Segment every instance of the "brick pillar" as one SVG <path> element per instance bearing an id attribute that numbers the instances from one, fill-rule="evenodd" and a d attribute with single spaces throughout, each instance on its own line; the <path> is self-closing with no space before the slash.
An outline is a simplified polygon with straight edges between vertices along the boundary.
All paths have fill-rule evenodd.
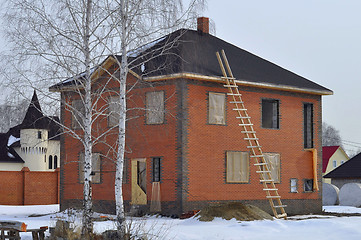
<path id="1" fill-rule="evenodd" d="M 30 172 L 30 171 L 28 167 L 23 167 L 21 171 L 23 172 L 23 205 L 27 205 L 27 182 L 30 180 L 28 180 Z"/>
<path id="2" fill-rule="evenodd" d="M 59 195 L 60 191 L 60 168 L 57 168 L 55 171 L 55 172 L 57 175 L 57 183 L 56 181 L 57 187 L 56 185 L 57 189 L 56 195 L 57 203 L 58 205 L 60 202 L 60 193 Z"/>

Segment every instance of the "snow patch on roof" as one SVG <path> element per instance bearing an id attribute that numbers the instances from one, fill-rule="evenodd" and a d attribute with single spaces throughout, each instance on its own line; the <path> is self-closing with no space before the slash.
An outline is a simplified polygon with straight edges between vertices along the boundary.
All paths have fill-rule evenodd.
<path id="1" fill-rule="evenodd" d="M 17 138 L 12 135 L 11 134 L 8 140 L 7 146 L 10 146 L 14 143 L 21 140 L 19 139 L 21 138 Z"/>
<path id="2" fill-rule="evenodd" d="M 165 36 L 163 37 L 158 39 L 152 42 L 146 44 L 135 49 L 128 52 L 127 56 L 130 57 L 138 57 L 140 53 L 141 53 L 151 48 L 157 44 L 158 43 L 162 41 L 167 37 Z"/>
<path id="3" fill-rule="evenodd" d="M 9 152 L 7 152 L 7 154 L 10 158 L 14 158 L 16 157 Z"/>

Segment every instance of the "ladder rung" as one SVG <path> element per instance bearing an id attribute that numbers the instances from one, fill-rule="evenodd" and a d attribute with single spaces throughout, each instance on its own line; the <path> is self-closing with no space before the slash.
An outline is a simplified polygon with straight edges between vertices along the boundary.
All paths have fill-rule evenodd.
<path id="1" fill-rule="evenodd" d="M 244 138 L 244 140 L 260 140 L 257 138 Z"/>
<path id="2" fill-rule="evenodd" d="M 247 124 L 241 123 L 243 124 L 237 124 L 240 126 L 253 126 L 253 124 L 251 123 Z"/>
<path id="3" fill-rule="evenodd" d="M 222 85 L 225 87 L 232 87 L 236 88 L 238 86 L 236 85 Z"/>
<path id="4" fill-rule="evenodd" d="M 246 133 L 255 134 L 257 132 L 253 131 L 241 131 L 241 133 Z"/>
<path id="5" fill-rule="evenodd" d="M 241 104 L 245 102 L 242 101 L 230 101 L 229 103 Z"/>
<path id="6" fill-rule="evenodd" d="M 284 208 L 288 206 L 286 205 L 276 205 L 278 206 L 274 206 L 274 208 Z"/>
<path id="7" fill-rule="evenodd" d="M 278 218 L 286 218 L 287 217 L 287 213 L 282 213 L 284 214 L 279 214 L 275 217 Z"/>
<path id="8" fill-rule="evenodd" d="M 274 180 L 272 179 L 263 179 L 265 180 L 260 180 L 260 182 L 274 182 Z"/>
<path id="9" fill-rule="evenodd" d="M 236 96 L 242 96 L 242 94 L 238 93 L 227 93 L 227 95 Z"/>
<path id="10" fill-rule="evenodd" d="M 270 173 L 270 171 L 256 171 L 256 173 Z"/>
<path id="11" fill-rule="evenodd" d="M 255 163 L 254 166 L 262 166 L 267 165 L 267 163 Z"/>
<path id="12" fill-rule="evenodd" d="M 242 117 L 244 116 L 238 116 L 235 118 L 240 119 L 249 119 L 252 118 L 248 116 Z"/>
<path id="13" fill-rule="evenodd" d="M 247 146 L 247 148 L 260 148 L 262 146 Z"/>
<path id="14" fill-rule="evenodd" d="M 274 199 L 281 198 L 280 196 L 266 196 L 266 198 L 270 199 Z"/>
<path id="15" fill-rule="evenodd" d="M 266 188 L 262 190 L 266 191 L 277 191 L 279 189 L 273 188 Z"/>
<path id="16" fill-rule="evenodd" d="M 223 79 L 235 80 L 237 78 L 231 77 L 220 77 Z"/>
<path id="17" fill-rule="evenodd" d="M 233 108 L 233 110 L 238 111 L 247 111 L 247 109 Z"/>
<path id="18" fill-rule="evenodd" d="M 254 155 L 249 157 L 254 158 L 264 157 L 264 155 Z M 265 164 L 266 164 L 266 163 L 265 162 Z"/>

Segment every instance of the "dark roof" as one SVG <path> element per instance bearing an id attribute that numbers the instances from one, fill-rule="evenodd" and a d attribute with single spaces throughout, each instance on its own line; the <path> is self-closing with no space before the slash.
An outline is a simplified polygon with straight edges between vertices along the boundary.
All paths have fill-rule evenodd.
<path id="1" fill-rule="evenodd" d="M 0 133 L 0 162 L 17 163 L 24 163 L 24 161 L 16 152 L 12 147 L 13 146 L 8 146 L 8 143 L 10 135 L 9 133 Z"/>
<path id="2" fill-rule="evenodd" d="M 347 161 L 324 176 L 324 178 L 361 178 L 361 153 L 360 153 L 355 156 Z"/>
<path id="3" fill-rule="evenodd" d="M 324 173 L 326 171 L 329 160 L 336 151 L 340 146 L 323 146 L 322 149 L 322 162 L 323 166 L 322 171 Z"/>
<path id="4" fill-rule="evenodd" d="M 61 132 L 59 124 L 56 123 L 59 122 L 59 118 L 55 116 L 47 117 L 49 116 L 44 116 L 35 90 L 34 91 L 33 96 L 26 113 L 22 123 L 14 127 L 10 128 L 9 133 L 18 138 L 20 137 L 20 129 L 45 129 L 49 131 L 48 138 L 54 140 L 60 140 L 60 132 Z"/>
<path id="5" fill-rule="evenodd" d="M 201 32 L 192 30 L 180 29 L 153 42 L 140 47 L 141 53 L 135 56 L 134 52 L 129 54 L 130 61 L 138 57 L 133 63 L 132 70 L 144 77 L 148 77 L 178 73 L 191 73 L 214 77 L 223 76 L 220 69 L 215 53 L 225 49 L 225 51 L 235 79 L 251 83 L 264 84 L 304 89 L 328 94 L 332 94 L 332 91 L 324 87 L 285 69 L 225 41 L 209 34 L 205 34 Z M 70 85 L 75 83 L 68 80 L 53 86 L 49 88 L 55 90 L 60 88 L 65 85 Z M 140 62 L 144 62 L 144 60 L 148 62 L 145 63 L 145 71 L 141 72 Z M 162 55 L 158 54 L 162 51 Z"/>

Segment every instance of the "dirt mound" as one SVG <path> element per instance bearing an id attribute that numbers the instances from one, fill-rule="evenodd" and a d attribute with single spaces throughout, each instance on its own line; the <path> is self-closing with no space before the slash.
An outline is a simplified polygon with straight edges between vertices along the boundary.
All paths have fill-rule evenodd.
<path id="1" fill-rule="evenodd" d="M 198 220 L 203 221 L 212 221 L 216 217 L 220 217 L 227 220 L 234 218 L 240 221 L 248 221 L 268 219 L 271 220 L 274 218 L 272 216 L 255 206 L 247 204 L 243 204 L 239 202 L 231 202 L 228 203 L 213 204 L 202 209 L 198 214 L 199 217 Z"/>

